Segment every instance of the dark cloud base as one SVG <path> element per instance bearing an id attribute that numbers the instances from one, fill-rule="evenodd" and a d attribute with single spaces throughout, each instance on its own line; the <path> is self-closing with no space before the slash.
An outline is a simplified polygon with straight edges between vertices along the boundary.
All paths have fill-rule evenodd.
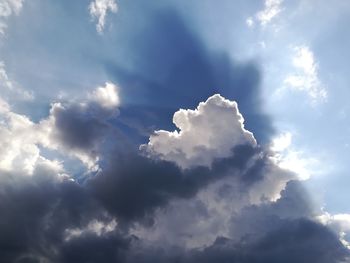
<path id="1" fill-rule="evenodd" d="M 264 174 L 258 174 L 266 166 L 270 165 L 267 159 L 259 158 L 251 169 L 246 169 L 248 161 L 261 152 L 251 147 L 241 146 L 233 151 L 241 155 L 216 161 L 211 169 L 201 167 L 183 172 L 173 164 L 168 162 L 151 160 L 138 154 L 121 156 L 115 156 L 109 169 L 96 175 L 82 184 L 48 175 L 37 170 L 33 177 L 23 177 L 19 175 L 2 174 L 0 188 L 0 256 L 1 262 L 44 262 L 63 263 L 96 262 L 231 262 L 251 263 L 278 262 L 322 262 L 329 263 L 341 262 L 350 254 L 339 240 L 338 236 L 326 227 L 309 219 L 312 214 L 312 208 L 308 203 L 307 198 L 298 182 L 290 182 L 282 193 L 282 197 L 276 202 L 268 202 L 260 206 L 252 205 L 243 209 L 239 217 L 232 218 L 232 223 L 250 230 L 250 233 L 237 240 L 218 236 L 213 244 L 200 249 L 191 249 L 184 247 L 153 244 L 129 233 L 132 224 L 138 221 L 146 227 L 152 226 L 155 209 L 159 209 L 175 198 L 190 200 L 201 189 L 213 182 L 226 178 L 238 179 L 243 192 L 264 178 Z M 115 230 L 101 234 L 85 231 L 80 235 L 67 240 L 65 235 L 67 229 L 85 228 L 92 220 L 107 222 L 114 218 L 120 223 Z"/>

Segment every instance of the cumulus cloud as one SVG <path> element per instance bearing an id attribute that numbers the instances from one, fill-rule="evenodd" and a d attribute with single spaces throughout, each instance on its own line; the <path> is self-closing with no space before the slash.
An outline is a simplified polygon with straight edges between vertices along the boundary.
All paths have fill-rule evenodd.
<path id="1" fill-rule="evenodd" d="M 176 112 L 173 117 L 173 122 L 180 131 L 176 130 L 172 132 L 161 130 L 155 131 L 154 135 L 151 135 L 148 144 L 141 147 L 151 156 L 156 156 L 163 160 L 173 161 L 181 167 L 185 169 L 190 167 L 202 165 L 210 167 L 212 162 L 216 158 L 223 158 L 231 155 L 231 150 L 236 146 L 245 144 L 254 145 L 256 144 L 253 134 L 244 128 L 244 120 L 238 109 L 236 102 L 228 100 L 217 94 L 207 99 L 207 101 L 199 103 L 197 109 L 193 110 L 186 110 L 182 109 Z"/>
<path id="2" fill-rule="evenodd" d="M 105 87 L 98 87 L 88 95 L 88 99 L 80 102 L 54 103 L 52 104 L 49 117 L 43 120 L 39 124 L 39 130 L 42 145 L 48 148 L 60 151 L 64 153 L 78 158 L 91 170 L 97 170 L 101 145 L 111 132 L 110 125 L 107 121 L 118 114 L 118 109 L 115 107 L 119 105 L 119 99 L 115 85 L 111 83 L 107 83 Z"/>
<path id="3" fill-rule="evenodd" d="M 289 88 L 293 90 L 298 90 L 306 93 L 311 99 L 313 103 L 318 102 L 324 102 L 327 98 L 327 89 L 321 81 L 319 77 L 318 68 L 319 67 L 314 57 L 314 54 L 308 46 L 297 46 L 293 48 L 294 54 L 292 58 L 292 64 L 295 70 L 296 71 L 286 76 L 284 80 L 285 85 Z"/>
<path id="4" fill-rule="evenodd" d="M 38 128 L 36 124 L 31 121 L 28 117 L 12 112 L 9 105 L 4 101 L 0 99 L 0 151 L 0 171 L 5 172 L 14 172 L 26 175 L 32 175 L 38 165 L 45 163 L 53 168 L 58 172 L 60 169 L 61 173 L 63 170 L 59 162 L 49 160 L 40 155 L 40 150 L 38 146 L 40 139 L 38 136 Z"/>
<path id="5" fill-rule="evenodd" d="M 108 109 L 112 109 L 120 105 L 120 99 L 117 91 L 118 89 L 116 85 L 112 83 L 106 81 L 105 86 L 97 87 L 90 95 L 90 100 L 95 102 L 100 105 L 104 108 Z"/>
<path id="6" fill-rule="evenodd" d="M 102 33 L 104 29 L 106 21 L 105 22 L 108 12 L 116 13 L 117 11 L 117 5 L 115 1 L 116 0 L 95 0 L 90 3 L 89 8 L 90 14 L 92 18 L 97 20 L 96 28 L 99 33 Z"/>
<path id="7" fill-rule="evenodd" d="M 41 152 L 40 147 L 58 151 L 64 155 L 77 158 L 83 162 L 90 170 L 95 170 L 98 168 L 97 163 L 99 159 L 99 148 L 104 139 L 110 131 L 109 128 L 108 120 L 117 114 L 118 97 L 115 86 L 110 83 L 105 87 L 99 87 L 92 93 L 97 95 L 82 102 L 54 103 L 51 106 L 50 113 L 48 117 L 36 123 L 32 121 L 26 116 L 13 112 L 5 100 L 0 100 L 0 132 L 1 136 L 0 143 L 1 147 L 0 156 L 0 170 L 11 172 L 15 171 L 32 176 L 36 166 L 39 161 L 52 162 L 51 165 L 61 167 L 58 161 L 54 160 L 50 161 L 43 156 Z"/>
<path id="8" fill-rule="evenodd" d="M 209 142 L 199 154 L 209 154 L 208 163 L 193 163 L 183 170 L 176 159 L 159 158 L 159 154 L 146 156 L 136 148 L 127 148 L 112 144 L 107 147 L 117 147 L 106 156 L 102 155 L 100 144 L 114 128 L 107 121 L 115 116 L 117 105 L 114 92 L 106 86 L 97 89 L 80 102 L 54 103 L 49 117 L 35 124 L 24 116 L 13 113 L 5 102 L 0 103 L 1 114 L 10 119 L 4 127 L 7 136 L 20 136 L 22 145 L 29 142 L 35 146 L 45 140 L 66 155 L 81 153 L 103 157 L 103 167 L 82 181 L 63 175 L 59 165 L 42 161 L 40 153 L 30 177 L 12 168 L 2 172 L 0 179 L 0 207 L 2 214 L 0 221 L 0 259 L 6 262 L 50 262 L 54 263 L 87 262 L 179 262 L 183 263 L 229 261 L 250 262 L 321 262 L 330 263 L 343 262 L 350 254 L 338 230 L 326 223 L 320 224 L 317 216 L 323 212 L 314 208 L 294 174 L 280 168 L 271 158 L 272 152 L 257 144 L 252 134 L 244 129 L 243 118 L 238 111 L 237 104 L 218 95 L 213 96 L 193 110 L 179 110 L 173 118 L 181 130 L 178 134 L 180 141 L 169 145 L 174 148 L 183 147 L 176 157 L 183 161 L 189 152 L 203 141 L 193 137 L 193 128 Z M 214 146 L 224 148 L 226 152 L 211 154 Z M 93 100 L 91 94 L 100 94 L 99 99 Z M 182 144 L 185 139 L 187 143 L 192 143 L 188 149 Z M 36 138 L 23 137 L 30 132 Z M 168 140 L 173 133 L 166 132 Z M 214 136 L 222 136 L 223 140 L 219 140 Z"/>

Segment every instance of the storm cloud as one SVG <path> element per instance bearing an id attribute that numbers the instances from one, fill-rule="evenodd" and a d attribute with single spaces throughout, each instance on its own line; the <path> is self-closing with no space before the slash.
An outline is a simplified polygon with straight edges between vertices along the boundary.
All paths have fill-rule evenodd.
<path id="1" fill-rule="evenodd" d="M 118 3 L 118 17 L 121 24 L 131 24 L 118 35 L 119 46 L 109 54 L 92 59 L 98 52 L 83 56 L 94 62 L 99 61 L 103 77 L 110 79 L 83 89 L 87 91 L 70 98 L 63 95 L 47 105 L 46 115 L 36 120 L 13 109 L 11 104 L 0 98 L 0 263 L 192 263 L 196 262 L 269 263 L 308 263 L 312 262 L 329 263 L 350 262 L 350 252 L 342 221 L 333 219 L 313 201 L 305 189 L 299 175 L 281 167 L 280 162 L 283 157 L 270 143 L 274 132 L 274 122 L 264 111 L 260 87 L 263 79 L 259 64 L 255 61 L 238 61 L 228 50 L 217 50 L 203 41 L 195 27 L 175 10 L 156 4 L 146 7 L 141 1 Z M 117 4 L 113 1 L 87 1 L 86 13 L 96 19 L 100 50 L 105 47 L 103 37 L 114 23 L 105 20 L 108 13 L 117 11 Z M 122 10 L 127 7 L 133 7 L 133 16 L 125 16 Z M 3 80 L 12 85 L 3 66 Z M 75 2 L 74 10 L 81 7 Z"/>
<path id="2" fill-rule="evenodd" d="M 242 139 L 240 143 L 233 144 L 229 156 L 214 157 L 210 166 L 196 164 L 188 168 L 183 168 L 174 160 L 164 160 L 158 155 L 149 156 L 131 145 L 122 151 L 118 143 L 100 155 L 103 160 L 100 168 L 87 174 L 85 180 L 78 181 L 46 162 L 36 165 L 30 177 L 22 175 L 14 170 L 1 173 L 0 204 L 2 215 L 0 222 L 0 258 L 6 262 L 51 262 L 55 263 L 86 262 L 237 262 L 343 262 L 350 254 L 340 239 L 339 233 L 320 223 L 317 218 L 323 211 L 314 207 L 294 174 L 279 168 L 272 158 L 273 152 L 251 141 Z M 94 141 L 116 140 L 109 120 L 95 117 L 100 114 L 101 106 L 92 102 L 85 104 L 73 102 L 61 113 L 50 111 L 56 122 L 49 122 L 61 133 L 58 139 L 68 152 L 75 148 L 89 153 Z M 118 126 L 118 116 L 113 114 L 108 117 Z M 206 133 L 219 136 L 215 131 L 208 129 Z M 231 121 L 241 124 L 241 120 L 234 117 Z M 218 103 L 218 107 L 227 108 L 225 103 Z M 214 118 L 216 114 L 208 114 L 206 118 Z M 60 118 L 66 118 L 61 126 Z M 71 140 L 78 135 L 80 140 Z M 197 120 L 189 118 L 189 122 Z"/>

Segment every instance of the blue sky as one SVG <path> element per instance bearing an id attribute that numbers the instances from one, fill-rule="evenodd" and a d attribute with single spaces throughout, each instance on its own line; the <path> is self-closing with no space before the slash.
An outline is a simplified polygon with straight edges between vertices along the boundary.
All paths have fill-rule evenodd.
<path id="1" fill-rule="evenodd" d="M 204 166 L 222 167 L 221 163 L 213 160 L 230 157 L 231 150 L 243 143 L 259 147 L 283 173 L 275 180 L 283 183 L 271 187 L 271 192 L 260 196 L 275 202 L 278 195 L 284 198 L 288 190 L 284 173 L 294 173 L 293 180 L 301 183 L 314 206 L 321 209 L 312 216 L 338 232 L 340 240 L 349 247 L 345 237 L 350 230 L 349 186 L 350 182 L 348 171 L 350 142 L 349 107 L 348 102 L 350 75 L 348 64 L 350 35 L 349 29 L 350 1 L 273 0 L 257 1 L 224 0 L 219 2 L 210 0 L 194 1 L 175 0 L 153 1 L 131 0 L 83 0 L 79 1 L 15 0 L 0 0 L 0 121 L 2 136 L 11 139 L 0 139 L 0 171 L 7 173 L 26 173 L 33 175 L 45 163 L 52 171 L 82 184 L 101 173 L 108 178 L 113 162 L 111 156 L 133 156 L 135 151 L 145 151 L 147 158 L 175 163 L 180 170 Z M 160 222 L 154 233 L 161 233 L 171 220 L 171 212 L 153 217 Z M 108 213 L 118 221 L 129 220 L 139 213 L 122 215 L 117 205 L 110 212 L 106 204 Z M 141 238 L 150 233 L 142 224 L 128 230 Z M 205 241 L 199 230 L 189 226 L 199 238 L 188 243 L 191 248 Z M 99 227 L 88 225 L 84 229 L 70 230 L 70 237 Z M 235 110 L 239 109 L 236 117 L 225 117 L 226 109 Z M 240 123 L 240 113 L 244 119 L 244 126 L 229 127 L 228 123 Z M 171 206 L 186 209 L 183 204 L 169 202 Z M 167 189 L 168 193 L 183 197 L 182 193 Z M 211 174 L 203 185 L 211 185 Z M 108 224 L 98 231 L 108 232 Z M 256 191 L 269 187 L 263 184 Z M 135 163 L 145 164 L 135 157 Z M 218 114 L 214 119 L 210 119 L 213 113 Z M 198 190 L 198 202 L 202 192 Z"/>

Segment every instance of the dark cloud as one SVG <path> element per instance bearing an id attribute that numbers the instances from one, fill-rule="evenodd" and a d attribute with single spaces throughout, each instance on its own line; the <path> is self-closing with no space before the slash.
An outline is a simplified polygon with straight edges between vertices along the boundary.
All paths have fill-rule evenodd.
<path id="1" fill-rule="evenodd" d="M 47 173 L 42 174 L 38 172 L 32 177 L 24 177 L 20 175 L 6 174 L 1 174 L 0 193 L 0 209 L 1 213 L 0 222 L 0 262 L 25 262 L 31 258 L 36 262 L 33 258 L 38 256 L 54 260 L 56 254 L 55 246 L 61 243 L 64 238 L 64 231 L 68 228 L 81 227 L 93 218 L 103 218 L 100 209 L 94 200 L 90 198 L 85 189 L 80 186 L 76 183 L 66 179 L 59 179 Z"/>
<path id="2" fill-rule="evenodd" d="M 254 169 L 245 170 L 248 161 L 249 161 L 259 153 L 259 150 L 249 145 L 243 145 L 234 148 L 232 157 L 216 160 L 213 164 L 211 169 L 206 167 L 199 167 L 191 169 L 183 170 L 171 162 L 150 159 L 137 154 L 131 154 L 124 156 L 114 156 L 111 167 L 94 178 L 90 180 L 89 186 L 97 198 L 110 212 L 121 219 L 130 220 L 141 219 L 146 216 L 156 208 L 165 205 L 173 198 L 190 198 L 200 190 L 211 182 L 218 180 L 225 176 L 242 177 L 244 183 L 252 183 L 261 179 L 260 170 Z"/>
<path id="3" fill-rule="evenodd" d="M 112 151 L 106 151 L 102 164 L 102 170 L 80 182 L 71 180 L 48 167 L 35 169 L 33 175 L 26 177 L 16 173 L 0 174 L 0 258 L 2 262 L 72 263 L 79 262 L 181 262 L 185 263 L 200 262 L 258 262 L 340 262 L 348 256 L 348 251 L 339 240 L 338 234 L 312 220 L 319 210 L 315 210 L 299 182 L 290 181 L 281 193 L 281 197 L 275 202 L 263 196 L 258 203 L 251 204 L 248 197 L 255 192 L 257 185 L 265 182 L 264 190 L 268 194 L 277 185 L 293 178 L 291 174 L 282 170 L 271 161 L 269 151 L 260 146 L 240 145 L 232 149 L 232 156 L 214 160 L 212 167 L 197 167 L 183 170 L 171 162 L 147 158 L 131 146 L 113 144 Z M 54 126 L 60 134 L 59 138 L 66 147 L 88 150 L 107 136 L 114 128 L 107 118 L 97 117 L 99 112 L 92 104 L 85 110 L 78 105 L 65 106 L 52 113 L 56 121 Z M 216 216 L 214 227 L 205 228 L 206 234 L 216 237 L 215 243 L 211 241 L 202 246 L 193 248 L 180 240 L 184 236 L 195 241 L 200 230 L 190 228 L 198 217 L 202 221 L 212 220 Z M 221 215 L 215 215 L 206 202 L 197 197 L 202 192 L 214 191 L 213 201 L 224 202 L 226 208 L 242 204 L 238 210 L 228 210 Z M 180 200 L 189 205 L 179 209 L 178 221 L 189 226 L 176 226 L 176 220 L 170 220 L 167 208 Z M 181 241 L 173 244 L 149 240 L 142 232 L 150 230 Z M 158 228 L 159 216 L 169 221 L 173 228 Z M 227 237 L 222 237 L 216 225 L 226 221 Z M 97 229 L 99 223 L 103 227 L 114 219 L 117 225 L 107 231 Z M 140 233 L 135 232 L 137 224 L 142 228 Z M 192 208 L 187 217 L 186 207 Z M 210 188 L 217 183 L 217 188 Z M 208 195 L 203 199 L 212 197 Z"/>
<path id="4" fill-rule="evenodd" d="M 237 243 L 225 238 L 218 238 L 213 245 L 204 249 L 203 251 L 195 252 L 191 255 L 189 260 L 184 260 L 184 262 L 202 262 L 206 263 L 217 262 L 263 263 L 280 262 L 294 263 L 299 262 L 321 262 L 328 263 L 343 262 L 349 254 L 349 251 L 342 245 L 337 236 L 324 226 L 306 219 L 297 219 L 293 220 L 281 220 L 280 225 L 277 229 L 268 233 L 258 240 L 252 243 L 248 243 L 244 241 Z"/>
<path id="5" fill-rule="evenodd" d="M 94 234 L 88 234 L 72 240 L 63 244 L 59 258 L 59 262 L 69 263 L 86 262 L 96 262 L 110 263 L 125 262 L 125 251 L 129 249 L 129 245 L 133 237 L 124 237 L 116 233 L 111 233 L 101 237 L 97 236 Z"/>
<path id="6" fill-rule="evenodd" d="M 338 236 L 326 227 L 312 221 L 313 209 L 299 183 L 290 181 L 277 202 L 266 201 L 259 205 L 251 205 L 243 209 L 239 215 L 234 214 L 230 220 L 232 228 L 231 238 L 217 237 L 215 243 L 201 248 L 189 248 L 184 245 L 172 245 L 153 243 L 130 233 L 134 224 L 123 224 L 137 220 L 155 220 L 153 213 L 155 209 L 163 206 L 175 199 L 180 198 L 192 203 L 196 193 L 209 185 L 221 180 L 237 180 L 240 184 L 240 191 L 244 192 L 265 178 L 265 173 L 270 163 L 267 158 L 255 158 L 261 155 L 261 149 L 253 148 L 249 146 L 241 146 L 234 149 L 234 157 L 214 161 L 212 169 L 201 167 L 183 171 L 170 162 L 150 160 L 140 155 L 113 156 L 110 168 L 83 184 L 51 175 L 46 171 L 36 171 L 32 177 L 25 177 L 18 175 L 1 175 L 0 194 L 0 207 L 1 211 L 0 226 L 0 258 L 2 262 L 51 262 L 56 263 L 91 262 L 155 262 L 181 262 L 185 263 L 200 262 L 239 262 L 243 263 L 286 262 L 340 262 L 348 256 L 348 251 L 339 240 Z M 113 218 L 119 223 L 115 230 L 99 233 L 85 230 L 89 222 L 96 220 L 106 223 Z M 71 229 L 80 229 L 80 234 L 67 239 L 66 233 Z M 221 193 L 221 198 L 233 203 L 225 193 Z M 209 217 L 203 208 L 194 211 Z M 151 224 L 143 224 L 147 229 Z M 259 169 L 249 168 L 257 165 Z M 163 235 L 171 234 L 165 230 Z"/>
<path id="7" fill-rule="evenodd" d="M 53 117 L 55 118 L 55 127 L 57 134 L 57 139 L 61 142 L 66 146 L 72 148 L 77 148 L 81 149 L 86 150 L 94 149 L 98 143 L 102 140 L 109 128 L 105 121 L 91 114 L 90 112 L 83 108 L 78 106 L 71 106 L 67 108 L 56 108 L 53 113 Z"/>
<path id="8" fill-rule="evenodd" d="M 127 29 L 129 38 L 123 42 L 123 35 L 118 35 L 121 44 L 117 52 L 125 52 L 131 65 L 112 59 L 106 60 L 104 64 L 107 73 L 121 85 L 122 105 L 120 118 L 114 120 L 115 113 L 105 109 L 95 101 L 87 101 L 83 104 L 56 104 L 51 113 L 53 134 L 52 143 L 62 146 L 64 153 L 70 154 L 70 150 L 101 157 L 99 164 L 102 169 L 95 174 L 84 174 L 85 180 L 76 181 L 49 169 L 35 169 L 32 176 L 27 177 L 11 172 L 0 174 L 0 263 L 127 263 L 166 262 L 189 263 L 196 262 L 271 263 L 276 262 L 297 263 L 310 262 L 329 263 L 344 262 L 349 255 L 349 251 L 340 241 L 337 233 L 318 223 L 313 218 L 321 212 L 313 206 L 300 183 L 291 180 L 285 187 L 277 201 L 271 201 L 270 197 L 278 184 L 282 190 L 285 182 L 295 177 L 284 171 L 271 161 L 269 152 L 264 148 L 241 145 L 232 149 L 232 156 L 215 160 L 211 168 L 199 167 L 183 170 L 171 162 L 151 159 L 134 150 L 139 141 L 129 137 L 146 136 L 156 128 L 169 128 L 172 114 L 180 108 L 193 108 L 201 101 L 216 93 L 237 101 L 246 120 L 246 129 L 253 131 L 259 142 L 265 142 L 274 133 L 270 118 L 263 114 L 259 88 L 261 76 L 258 66 L 254 62 L 240 63 L 231 59 L 226 52 L 210 50 L 193 31 L 189 24 L 173 11 L 147 10 L 146 19 L 140 19 L 130 16 L 134 23 Z M 172 239 L 177 234 L 193 240 L 200 239 L 198 233 L 204 229 L 215 237 L 201 246 L 191 246 L 181 240 L 173 244 L 149 238 L 141 232 L 160 231 L 159 235 Z M 191 229 L 191 223 L 202 225 L 216 216 L 214 227 Z M 116 221 L 116 228 L 101 231 L 95 227 L 106 225 Z M 54 41 L 53 51 L 65 52 L 65 48 Z M 177 218 L 169 220 L 171 208 L 184 208 L 175 211 Z M 163 228 L 159 227 L 159 218 L 171 221 Z M 224 235 L 217 229 L 224 224 L 227 229 Z M 260 200 L 251 201 L 250 196 L 256 194 Z M 198 195 L 203 194 L 203 199 L 215 198 L 205 203 Z M 225 205 L 216 209 L 215 202 Z M 62 27 L 60 34 L 65 33 L 67 28 Z M 262 190 L 266 195 L 255 193 Z M 87 41 L 78 41 L 84 46 Z M 81 11 L 80 5 L 73 5 Z M 189 224 L 187 228 L 179 224 Z"/>

